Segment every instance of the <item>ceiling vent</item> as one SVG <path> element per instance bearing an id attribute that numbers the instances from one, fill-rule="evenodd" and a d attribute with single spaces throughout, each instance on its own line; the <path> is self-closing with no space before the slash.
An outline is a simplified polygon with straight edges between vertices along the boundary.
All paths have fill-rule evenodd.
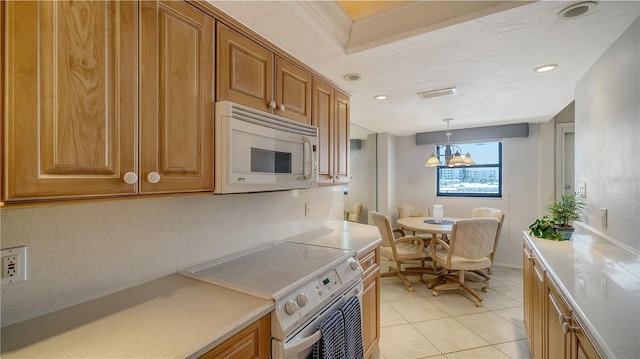
<path id="1" fill-rule="evenodd" d="M 436 97 L 452 95 L 456 95 L 457 91 L 455 87 L 451 87 L 453 88 L 450 88 L 435 90 L 418 93 L 417 95 L 423 99 L 427 99 Z"/>

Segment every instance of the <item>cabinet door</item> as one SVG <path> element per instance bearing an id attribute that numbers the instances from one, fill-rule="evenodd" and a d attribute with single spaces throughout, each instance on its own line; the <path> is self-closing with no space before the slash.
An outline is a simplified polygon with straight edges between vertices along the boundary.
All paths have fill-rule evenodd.
<path id="1" fill-rule="evenodd" d="M 533 271 L 532 294 L 532 333 L 530 333 L 532 344 L 531 353 L 533 359 L 542 359 L 545 347 L 544 336 L 544 304 L 546 300 L 545 295 L 544 279 L 545 269 L 534 257 L 533 262 Z"/>
<path id="2" fill-rule="evenodd" d="M 571 331 L 573 331 L 572 341 L 572 359 L 597 359 L 601 358 L 597 351 L 592 343 L 586 335 L 579 322 L 574 317 L 571 321 Z"/>
<path id="3" fill-rule="evenodd" d="M 533 310 L 532 303 L 532 294 L 533 272 L 533 257 L 531 248 L 525 241 L 523 248 L 523 294 L 524 322 L 526 331 L 528 335 L 529 348 L 533 351 L 533 343 L 532 339 L 533 329 L 533 321 L 532 314 Z"/>
<path id="4" fill-rule="evenodd" d="M 141 169 L 140 174 L 141 192 L 213 191 L 213 99 L 214 19 L 184 2 L 166 1 L 142 1 L 140 58 L 141 68 L 141 119 Z"/>
<path id="5" fill-rule="evenodd" d="M 349 97 L 337 91 L 335 96 L 336 100 L 335 130 L 334 133 L 335 138 L 334 147 L 334 167 L 335 183 L 349 183 L 349 151 L 350 141 L 349 137 L 350 115 L 350 102 Z"/>
<path id="6" fill-rule="evenodd" d="M 571 317 L 571 312 L 568 306 L 561 296 L 549 276 L 547 274 L 546 279 L 547 302 L 546 305 L 546 322 L 547 344 L 547 358 L 552 359 L 562 359 L 569 358 L 571 354 L 570 345 L 571 339 L 569 334 L 564 332 L 563 324 L 570 321 Z"/>
<path id="7" fill-rule="evenodd" d="M 271 112 L 269 105 L 273 100 L 274 76 L 274 54 L 251 40 L 245 37 L 223 24 L 218 22 L 217 27 L 217 68 L 216 75 L 217 81 L 216 100 L 227 100 L 261 110 Z"/>
<path id="8" fill-rule="evenodd" d="M 369 358 L 378 345 L 380 334 L 380 290 L 379 249 L 377 248 L 360 256 L 360 262 L 364 272 L 363 284 L 364 288 L 362 299 L 362 309 L 363 317 L 362 319 L 363 331 L 364 358 Z"/>
<path id="9" fill-rule="evenodd" d="M 311 75 L 302 69 L 281 58 L 276 58 L 276 114 L 294 120 L 307 124 L 311 124 L 311 95 L 312 79 Z"/>
<path id="10" fill-rule="evenodd" d="M 333 184 L 333 162 L 332 158 L 333 154 L 333 137 L 331 134 L 333 127 L 332 123 L 335 112 L 335 91 L 328 85 L 323 82 L 314 79 L 313 85 L 312 116 L 312 125 L 317 126 L 318 130 L 318 182 L 325 184 Z"/>
<path id="11" fill-rule="evenodd" d="M 239 359 L 254 358 L 265 359 L 270 358 L 270 344 L 271 339 L 270 324 L 270 314 L 253 323 L 218 346 L 201 356 L 200 359 Z"/>
<path id="12" fill-rule="evenodd" d="M 19 2 L 9 1 L 5 4 L 5 69 L 7 89 L 4 106 L 6 113 L 4 160 L 6 177 L 2 195 L 6 201 L 42 198 L 58 198 L 135 193 L 138 185 L 124 183 L 125 172 L 136 172 L 137 76 L 137 3 L 124 1 L 65 1 Z"/>

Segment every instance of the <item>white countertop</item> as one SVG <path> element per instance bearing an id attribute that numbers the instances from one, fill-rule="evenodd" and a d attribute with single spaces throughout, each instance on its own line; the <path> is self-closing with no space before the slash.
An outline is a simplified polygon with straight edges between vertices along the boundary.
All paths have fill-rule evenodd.
<path id="1" fill-rule="evenodd" d="M 355 250 L 360 255 L 377 246 L 381 243 L 381 238 L 377 227 L 353 222 L 344 221 L 342 222 L 336 222 L 312 231 L 304 233 L 285 239 L 289 241 L 338 248 Z"/>
<path id="2" fill-rule="evenodd" d="M 190 278 L 175 274 L 134 287 L 1 329 L 1 355 L 2 359 L 23 358 L 185 358 L 196 357 L 215 347 L 248 325 L 274 310 L 274 302 Z M 348 222 L 340 222 L 316 230 L 304 233 L 288 239 L 303 243 L 350 249 L 363 253 L 381 243 L 377 227 Z"/>
<path id="3" fill-rule="evenodd" d="M 2 328 L 2 358 L 181 358 L 196 357 L 216 346 L 247 325 L 266 315 L 274 309 L 273 302 L 175 274 L 33 319 L 7 327 Z"/>
<path id="4" fill-rule="evenodd" d="M 584 234 L 574 234 L 571 241 L 552 241 L 531 237 L 526 230 L 523 234 L 532 244 L 538 256 L 547 268 L 550 275 L 559 286 L 587 333 L 605 357 L 625 359 L 640 358 L 640 256 L 621 248 L 610 242 Z"/>

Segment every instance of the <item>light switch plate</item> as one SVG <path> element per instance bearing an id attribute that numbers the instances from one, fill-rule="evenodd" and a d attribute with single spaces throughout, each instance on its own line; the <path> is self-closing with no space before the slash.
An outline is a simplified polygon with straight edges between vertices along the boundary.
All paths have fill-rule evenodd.
<path id="1" fill-rule="evenodd" d="M 27 280 L 27 253 L 26 246 L 21 247 L 14 247 L 0 250 L 1 256 L 2 269 L 1 278 L 1 286 Z"/>

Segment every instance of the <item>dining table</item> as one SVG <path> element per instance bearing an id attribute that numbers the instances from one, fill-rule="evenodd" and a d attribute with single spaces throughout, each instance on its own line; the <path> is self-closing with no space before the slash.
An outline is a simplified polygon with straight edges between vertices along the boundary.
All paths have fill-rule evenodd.
<path id="1" fill-rule="evenodd" d="M 398 225 L 404 230 L 408 230 L 417 233 L 430 233 L 434 239 L 438 235 L 442 236 L 445 241 L 450 233 L 451 235 L 452 225 L 460 218 L 452 217 L 444 217 L 440 223 L 436 223 L 433 217 L 405 217 L 397 220 Z"/>

